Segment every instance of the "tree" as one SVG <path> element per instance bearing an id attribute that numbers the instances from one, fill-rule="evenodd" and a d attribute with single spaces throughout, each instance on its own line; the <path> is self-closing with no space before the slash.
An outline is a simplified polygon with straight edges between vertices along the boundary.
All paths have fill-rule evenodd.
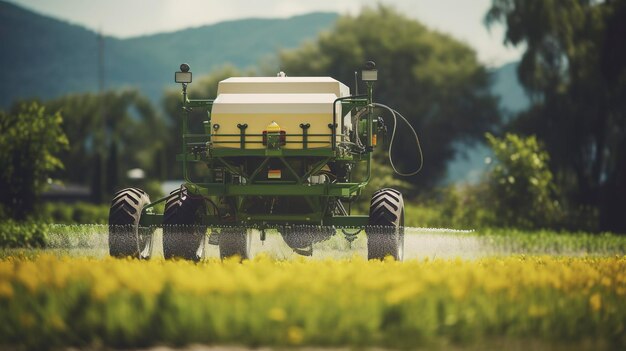
<path id="1" fill-rule="evenodd" d="M 292 76 L 306 75 L 319 76 L 329 75 L 349 85 L 354 81 L 354 71 L 361 68 L 366 60 L 376 61 L 379 70 L 378 81 L 375 86 L 375 100 L 393 107 L 405 115 L 420 134 L 424 152 L 425 166 L 420 174 L 409 179 L 418 191 L 431 187 L 443 179 L 446 163 L 455 155 L 454 142 L 471 142 L 481 139 L 484 132 L 490 130 L 498 120 L 496 101 L 489 91 L 490 77 L 486 69 L 478 63 L 475 53 L 471 48 L 447 35 L 432 31 L 386 6 L 380 6 L 375 9 L 366 8 L 356 17 L 342 16 L 333 29 L 316 40 L 292 51 L 280 52 L 280 69 Z M 402 170 L 410 171 L 416 164 L 416 147 L 411 135 L 400 130 L 399 144 L 394 149 Z M 358 91 L 365 91 L 362 85 Z"/>
<path id="2" fill-rule="evenodd" d="M 63 120 L 60 113 L 48 114 L 43 106 L 37 103 L 21 104 L 14 113 L 0 112 L 0 203 L 3 207 L 0 211 L 12 218 L 19 220 L 23 220 L 34 211 L 37 197 L 47 183 L 48 178 L 52 171 L 63 168 L 63 164 L 57 154 L 68 147 L 68 140 L 61 127 Z"/>
<path id="3" fill-rule="evenodd" d="M 92 186 L 92 194 L 100 194 L 93 200 L 98 201 L 108 200 L 108 196 L 121 187 L 128 185 L 124 173 L 133 168 L 141 168 L 145 170 L 148 178 L 153 179 L 162 172 L 154 162 L 157 154 L 163 153 L 170 137 L 166 130 L 164 121 L 155 110 L 148 99 L 133 90 L 125 91 L 109 91 L 102 94 L 94 94 L 88 93 L 69 95 L 44 103 L 49 109 L 62 111 L 65 118 L 62 126 L 72 146 L 70 150 L 61 154 L 60 158 L 66 166 L 66 170 L 57 176 L 69 182 Z"/>
<path id="4" fill-rule="evenodd" d="M 536 134 L 544 143 L 552 158 L 551 164 L 559 181 L 568 192 L 570 200 L 583 206 L 596 206 L 600 211 L 600 229 L 626 232 L 626 217 L 620 209 L 626 196 L 626 165 L 626 61 L 624 41 L 626 31 L 626 1 L 569 0 L 559 1 L 527 0 L 494 0 L 486 18 L 487 24 L 502 23 L 506 25 L 505 44 L 527 46 L 518 71 L 520 80 L 532 98 L 533 106 L 512 123 L 509 129 L 526 134 Z"/>

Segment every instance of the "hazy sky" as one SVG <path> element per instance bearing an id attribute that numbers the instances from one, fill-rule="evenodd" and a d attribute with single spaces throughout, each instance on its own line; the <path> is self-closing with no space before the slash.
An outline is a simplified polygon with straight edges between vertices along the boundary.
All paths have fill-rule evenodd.
<path id="1" fill-rule="evenodd" d="M 262 17 L 266 18 L 285 17 L 317 11 L 357 14 L 364 5 L 374 6 L 379 3 L 389 4 L 408 16 L 422 22 L 431 28 L 450 34 L 475 48 L 481 61 L 490 66 L 496 66 L 519 59 L 522 49 L 508 48 L 502 44 L 503 28 L 497 26 L 487 30 L 483 23 L 483 18 L 492 0 L 243 0 L 108 0 L 104 1 L 88 0 L 9 0 L 40 13 L 81 25 L 94 30 L 100 30 L 106 34 L 123 38 L 205 25 L 227 20 L 254 17 Z"/>

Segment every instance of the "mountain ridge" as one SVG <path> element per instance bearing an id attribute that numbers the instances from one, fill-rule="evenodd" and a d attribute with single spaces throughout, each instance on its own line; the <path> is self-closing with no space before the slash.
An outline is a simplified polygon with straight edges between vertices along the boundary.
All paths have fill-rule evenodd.
<path id="1" fill-rule="evenodd" d="M 311 40 L 333 25 L 338 16 L 334 13 L 318 12 L 281 19 L 257 18 L 225 21 L 210 25 L 190 28 L 171 32 L 157 33 L 122 39 L 110 36 L 103 36 L 105 83 L 105 89 L 128 87 L 137 88 L 154 102 L 158 102 L 165 87 L 172 82 L 173 73 L 181 62 L 190 62 L 196 75 L 206 74 L 215 68 L 229 62 L 240 68 L 255 66 L 262 57 L 274 55 L 278 49 L 288 49 L 297 47 L 307 40 Z M 0 107 L 8 107 L 17 99 L 49 99 L 70 93 L 98 91 L 98 33 L 80 26 L 37 13 L 11 3 L 0 1 L 0 78 Z"/>
<path id="2" fill-rule="evenodd" d="M 105 90 L 129 87 L 138 89 L 154 102 L 158 103 L 165 87 L 170 86 L 173 73 L 181 62 L 189 62 L 196 77 L 207 74 L 214 69 L 229 63 L 241 68 L 257 66 L 261 59 L 275 55 L 277 50 L 294 48 L 306 41 L 315 39 L 322 31 L 330 30 L 338 17 L 337 13 L 317 12 L 280 19 L 254 18 L 225 21 L 209 25 L 192 27 L 180 30 L 122 38 L 103 36 L 104 52 Z M 36 12 L 5 1 L 0 0 L 0 100 L 0 107 L 6 108 L 17 99 L 41 98 L 48 99 L 71 93 L 98 92 L 98 33 L 78 25 Z M 492 70 L 494 78 L 491 91 L 501 99 L 501 108 L 507 117 L 527 107 L 529 102 L 517 79 L 516 71 L 518 63 L 511 62 Z"/>

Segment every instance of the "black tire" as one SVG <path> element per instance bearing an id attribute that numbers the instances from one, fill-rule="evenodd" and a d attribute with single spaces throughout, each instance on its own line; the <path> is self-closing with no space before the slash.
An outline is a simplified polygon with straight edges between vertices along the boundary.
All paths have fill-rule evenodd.
<path id="1" fill-rule="evenodd" d="M 234 256 L 238 256 L 242 260 L 251 258 L 251 254 L 250 250 L 251 246 L 251 240 L 252 236 L 250 231 L 242 227 L 227 227 L 221 229 L 218 239 L 219 252 L 222 259 Z"/>
<path id="2" fill-rule="evenodd" d="M 367 229 L 368 249 L 368 259 L 382 259 L 388 256 L 392 256 L 395 260 L 402 261 L 404 252 L 404 206 L 402 194 L 395 189 L 385 188 L 374 193 L 371 200 L 369 216 L 369 225 Z"/>
<path id="3" fill-rule="evenodd" d="M 144 259 L 150 258 L 152 253 L 152 248 L 154 228 L 139 227 L 139 223 L 143 208 L 150 203 L 149 195 L 143 190 L 136 188 L 126 188 L 115 193 L 111 205 L 109 215 L 109 252 L 111 256 L 118 257 L 134 257 Z"/>
<path id="4" fill-rule="evenodd" d="M 201 224 L 201 217 L 206 211 L 206 204 L 203 198 L 190 196 L 186 188 L 182 188 L 171 193 L 170 197 L 166 201 L 163 220 L 163 251 L 165 259 L 180 258 L 196 261 L 201 260 L 205 254 L 205 247 L 207 226 Z"/>

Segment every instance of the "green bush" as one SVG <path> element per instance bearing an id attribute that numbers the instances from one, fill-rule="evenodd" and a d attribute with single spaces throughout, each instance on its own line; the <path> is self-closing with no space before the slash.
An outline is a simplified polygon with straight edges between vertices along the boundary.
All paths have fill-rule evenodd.
<path id="1" fill-rule="evenodd" d="M 146 180 L 139 186 L 138 187 L 142 189 L 148 193 L 151 200 L 151 201 L 155 201 L 160 198 L 165 196 L 165 195 L 162 191 L 162 185 L 160 181 L 156 180 Z"/>
<path id="2" fill-rule="evenodd" d="M 495 162 L 493 167 L 487 174 L 487 193 L 488 205 L 495 216 L 496 224 L 503 226 L 510 226 L 520 228 L 539 228 L 554 227 L 563 222 L 564 214 L 561 205 L 558 200 L 559 193 L 553 180 L 553 175 L 548 166 L 549 156 L 534 136 L 524 137 L 507 133 L 503 138 L 498 138 L 488 133 L 486 139 L 494 154 Z"/>
<path id="3" fill-rule="evenodd" d="M 106 224 L 108 219 L 109 205 L 99 205 L 80 202 L 72 204 L 57 202 L 49 202 L 41 205 L 37 218 L 47 223 L 64 224 Z"/>
<path id="4" fill-rule="evenodd" d="M 409 202 L 405 202 L 405 225 L 410 226 L 440 228 L 469 229 L 476 229 L 497 226 L 497 222 L 494 213 L 486 204 L 485 194 L 487 190 L 485 182 L 475 185 L 454 185 L 437 189 L 435 192 Z"/>
<path id="5" fill-rule="evenodd" d="M 417 205 L 411 203 L 407 207 L 406 224 L 410 226 L 429 227 L 442 227 L 462 229 L 471 228 L 475 229 L 495 227 L 511 227 L 523 229 L 560 228 L 592 229 L 593 214 L 582 216 L 583 210 L 566 210 L 559 200 L 559 192 L 554 182 L 552 173 L 548 167 L 549 154 L 543 149 L 534 136 L 522 137 L 507 133 L 502 139 L 487 133 L 486 138 L 495 156 L 491 168 L 486 174 L 483 180 L 477 184 L 455 185 L 441 188 L 417 200 Z"/>
<path id="6" fill-rule="evenodd" d="M 49 229 L 47 225 L 33 221 L 25 222 L 18 222 L 11 220 L 8 220 L 0 222 L 0 248 L 26 248 L 45 247 L 46 245 Z"/>

